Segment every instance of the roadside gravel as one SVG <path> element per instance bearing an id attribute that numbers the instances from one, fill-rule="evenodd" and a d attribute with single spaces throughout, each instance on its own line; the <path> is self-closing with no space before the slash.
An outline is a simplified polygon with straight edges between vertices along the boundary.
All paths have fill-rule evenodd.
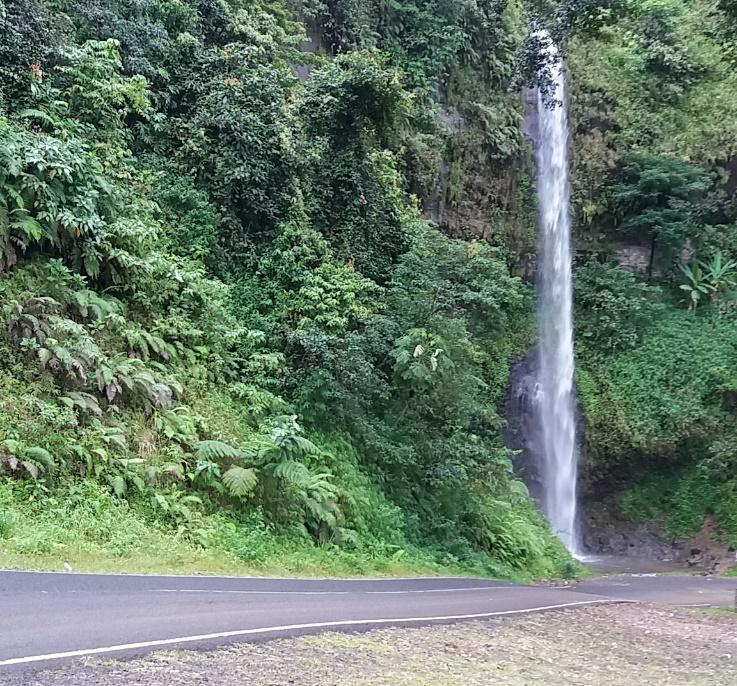
<path id="1" fill-rule="evenodd" d="M 166 652 L 131 661 L 87 661 L 28 677 L 16 676 L 0 683 L 27 686 L 513 686 L 536 684 L 547 686 L 615 686 L 662 685 L 735 686 L 737 682 L 737 616 L 643 605 L 604 605 L 479 622 L 408 629 L 387 629 L 351 635 L 333 633 L 254 644 L 243 644 L 205 653 L 187 652 Z"/>

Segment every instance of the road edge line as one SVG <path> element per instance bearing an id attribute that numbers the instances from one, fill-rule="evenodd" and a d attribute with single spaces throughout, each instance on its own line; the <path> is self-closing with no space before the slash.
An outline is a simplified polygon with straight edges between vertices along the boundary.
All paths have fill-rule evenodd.
<path id="1" fill-rule="evenodd" d="M 634 603 L 638 601 L 614 599 L 596 599 L 527 608 L 474 614 L 425 617 L 342 620 L 255 628 L 140 642 L 110 646 L 15 658 L 0 660 L 0 667 L 49 661 L 68 658 L 81 657 L 173 645 L 208 641 L 212 640 L 314 629 L 328 629 L 334 627 L 382 625 L 388 626 L 415 623 L 481 619 L 537 612 L 581 606 L 601 604 Z"/>

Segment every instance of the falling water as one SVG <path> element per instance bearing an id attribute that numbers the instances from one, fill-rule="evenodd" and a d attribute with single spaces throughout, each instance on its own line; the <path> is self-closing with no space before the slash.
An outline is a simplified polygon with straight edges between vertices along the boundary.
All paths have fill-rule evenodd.
<path id="1" fill-rule="evenodd" d="M 551 104 L 539 90 L 536 97 L 536 115 L 537 124 L 535 154 L 539 211 L 538 286 L 539 355 L 540 361 L 538 409 L 541 423 L 543 456 L 543 508 L 553 530 L 571 552 L 576 553 L 580 550 L 577 526 L 577 500 L 576 496 L 577 462 L 575 418 L 572 307 L 572 280 L 570 234 L 568 166 L 567 144 L 568 140 L 564 73 L 556 48 L 547 40 L 544 57 L 548 57 L 556 89 L 553 97 L 558 104 Z"/>

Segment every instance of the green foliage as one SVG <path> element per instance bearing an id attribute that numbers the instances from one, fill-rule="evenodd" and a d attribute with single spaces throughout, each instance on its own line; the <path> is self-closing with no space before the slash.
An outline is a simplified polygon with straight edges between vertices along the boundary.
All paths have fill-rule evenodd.
<path id="1" fill-rule="evenodd" d="M 588 422 L 587 441 L 590 459 L 605 473 L 609 467 L 635 471 L 641 461 L 676 461 L 682 458 L 695 457 L 730 428 L 734 420 L 732 396 L 737 385 L 734 369 L 737 342 L 732 327 L 724 326 L 717 314 L 698 315 L 673 311 L 646 330 L 638 350 L 617 355 L 589 366 L 597 387 L 583 396 Z"/>
<path id="2" fill-rule="evenodd" d="M 621 219 L 621 229 L 636 238 L 649 240 L 652 245 L 649 272 L 651 276 L 656 247 L 662 250 L 667 264 L 684 245 L 687 239 L 692 239 L 698 236 L 700 229 L 695 213 L 695 205 L 703 196 L 708 186 L 709 175 L 703 170 L 675 159 L 639 153 L 625 158 L 621 174 L 621 181 L 612 188 L 612 196 L 618 215 Z"/>
<path id="3" fill-rule="evenodd" d="M 315 226 L 334 248 L 338 256 L 357 268 L 360 273 L 381 284 L 386 282 L 395 263 L 409 245 L 403 220 L 407 211 L 402 202 L 399 176 L 395 158 L 386 148 L 397 144 L 400 127 L 408 113 L 409 95 L 402 87 L 398 74 L 373 53 L 352 53 L 340 57 L 314 73 L 307 85 L 300 108 L 309 140 L 303 153 L 309 166 L 309 174 L 305 190 L 306 206 Z"/>
<path id="4" fill-rule="evenodd" d="M 725 3 L 650 0 L 626 4 L 612 12 L 598 12 L 603 3 L 562 3 L 559 16 L 566 15 L 571 29 L 566 40 L 574 158 L 572 181 L 576 209 L 578 246 L 605 257 L 618 257 L 650 243 L 649 280 L 658 291 L 617 269 L 589 262 L 577 268 L 578 390 L 586 416 L 585 482 L 593 495 L 623 490 L 618 505 L 630 518 L 664 521 L 667 536 L 694 535 L 707 517 L 714 517 L 718 534 L 734 541 L 734 491 L 730 464 L 735 416 L 732 281 L 735 236 L 733 222 L 736 109 L 733 26 Z"/>
<path id="5" fill-rule="evenodd" d="M 679 265 L 686 282 L 679 287 L 688 294 L 688 310 L 694 310 L 704 298 L 713 300 L 721 298 L 726 294 L 730 294 L 737 283 L 735 279 L 735 270 L 737 266 L 737 262 L 730 260 L 724 261 L 721 252 L 717 252 L 708 265 L 701 260 L 689 265 Z"/>
<path id="6" fill-rule="evenodd" d="M 574 34 L 589 37 L 599 35 L 604 28 L 610 25 L 628 11 L 630 3 L 625 0 L 564 0 L 556 3 L 555 14 L 554 13 L 556 34 L 562 38 L 568 38 Z"/>
<path id="7" fill-rule="evenodd" d="M 409 94 L 403 89 L 399 73 L 389 67 L 379 53 L 352 52 L 339 57 L 315 72 L 306 89 L 301 105 L 308 133 L 318 136 L 329 136 L 331 144 L 337 148 L 360 144 L 367 147 L 377 145 L 383 147 L 398 135 L 399 130 L 409 113 Z"/>
<path id="8" fill-rule="evenodd" d="M 578 345 L 593 354 L 604 355 L 636 348 L 641 342 L 645 331 L 665 308 L 658 300 L 660 289 L 642 282 L 634 275 L 616 266 L 593 259 L 575 269 L 576 330 Z"/>
<path id="9" fill-rule="evenodd" d="M 0 34 L 3 38 L 0 44 L 0 111 L 2 111 L 4 96 L 8 98 L 23 97 L 26 93 L 29 68 L 32 64 L 38 71 L 50 60 L 58 59 L 61 45 L 61 39 L 57 32 L 52 18 L 53 14 L 45 3 L 34 0 L 4 0 L 0 5 Z"/>
<path id="10" fill-rule="evenodd" d="M 234 465 L 232 466 L 224 473 L 222 478 L 223 484 L 230 494 L 237 497 L 244 497 L 250 494 L 254 489 L 259 481 L 255 470 Z"/>
<path id="11" fill-rule="evenodd" d="M 303 11 L 309 16 L 314 17 L 323 34 L 323 39 L 333 53 L 341 53 L 358 48 L 379 48 L 389 54 L 419 87 L 428 87 L 430 81 L 439 75 L 444 77 L 453 67 L 474 62 L 485 76 L 490 73 L 498 78 L 508 76 L 503 70 L 499 56 L 513 43 L 506 20 L 504 3 L 493 0 L 481 0 L 477 2 L 445 2 L 441 0 L 420 3 L 413 0 L 405 0 L 388 4 L 373 1 L 335 0 L 330 2 L 303 0 Z"/>
<path id="12" fill-rule="evenodd" d="M 0 528 L 12 554 L 49 559 L 65 550 L 83 555 L 214 557 L 231 565 L 295 564 L 296 557 L 342 571 L 442 564 L 482 573 L 525 576 L 551 574 L 565 567 L 566 558 L 512 473 L 497 406 L 505 391 L 509 360 L 531 344 L 529 288 L 510 269 L 516 258 L 500 240 L 510 233 L 503 217 L 519 195 L 507 186 L 505 164 L 522 165 L 521 105 L 507 90 L 514 79 L 516 48 L 522 33 L 522 7 L 493 0 L 456 3 L 304 3 L 303 14 L 313 17 L 334 59 L 298 52 L 306 32 L 289 4 L 95 0 L 91 3 L 6 0 L 0 7 L 0 290 L 3 324 L 0 339 L 0 508 L 14 523 Z M 446 156 L 458 176 L 467 165 L 494 168 L 486 219 L 500 224 L 486 239 L 451 239 L 420 217 L 417 189 L 432 192 Z M 470 124 L 453 143 L 439 115 L 449 101 Z M 464 183 L 454 181 L 442 202 L 461 207 Z M 305 84 L 295 77 L 294 63 L 313 68 Z"/>
<path id="13" fill-rule="evenodd" d="M 704 67 L 693 54 L 689 54 L 688 42 L 683 35 L 676 32 L 672 14 L 667 5 L 652 3 L 645 6 L 642 12 L 642 29 L 641 38 L 645 69 L 656 78 L 658 96 L 668 99 L 678 99 L 704 75 Z"/>
<path id="14" fill-rule="evenodd" d="M 190 36 L 183 34 L 175 45 L 166 65 L 175 84 L 171 111 L 166 123 L 170 140 L 156 138 L 162 153 L 174 154 L 184 169 L 197 169 L 196 179 L 208 190 L 218 209 L 231 214 L 238 220 L 227 237 L 235 246 L 247 240 L 248 235 L 269 228 L 289 208 L 295 165 L 290 144 L 287 103 L 291 78 L 285 64 L 271 62 L 268 51 L 233 42 L 219 50 L 207 50 Z M 155 129 L 146 135 L 156 135 Z"/>
<path id="15" fill-rule="evenodd" d="M 27 447 L 15 439 L 4 439 L 0 454 L 0 461 L 8 472 L 28 477 L 32 479 L 37 479 L 46 472 L 53 471 L 55 464 L 54 458 L 46 449 L 36 446 Z"/>
<path id="16" fill-rule="evenodd" d="M 624 516 L 633 521 L 658 521 L 663 524 L 666 536 L 683 539 L 696 535 L 705 523 L 716 522 L 715 535 L 728 546 L 734 546 L 737 541 L 737 520 L 735 513 L 737 506 L 737 481 L 735 481 L 733 468 L 726 471 L 714 470 L 715 464 L 708 458 L 699 465 L 688 465 L 670 474 L 658 474 L 656 478 L 646 480 L 617 496 L 617 507 Z M 733 439 L 728 452 L 735 454 Z"/>
<path id="17" fill-rule="evenodd" d="M 223 442 L 215 440 L 206 440 L 202 441 L 198 441 L 196 446 L 195 457 L 199 460 L 205 461 L 208 460 L 210 461 L 218 459 L 237 459 L 242 456 L 240 451 Z"/>

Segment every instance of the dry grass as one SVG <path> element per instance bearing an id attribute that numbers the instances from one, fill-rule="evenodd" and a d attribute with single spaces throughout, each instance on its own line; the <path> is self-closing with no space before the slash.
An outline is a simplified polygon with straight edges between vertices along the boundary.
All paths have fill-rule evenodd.
<path id="1" fill-rule="evenodd" d="M 39 686 L 453 686 L 571 686 L 575 685 L 598 686 L 674 685 L 733 686 L 737 683 L 737 618 L 729 615 L 711 615 L 692 611 L 640 605 L 607 605 L 481 622 L 410 629 L 383 629 L 364 634 L 347 635 L 331 633 L 252 645 L 243 644 L 205 653 L 183 652 L 159 653 L 134 661 L 91 661 L 26 678 L 17 677 L 5 683 Z"/>

